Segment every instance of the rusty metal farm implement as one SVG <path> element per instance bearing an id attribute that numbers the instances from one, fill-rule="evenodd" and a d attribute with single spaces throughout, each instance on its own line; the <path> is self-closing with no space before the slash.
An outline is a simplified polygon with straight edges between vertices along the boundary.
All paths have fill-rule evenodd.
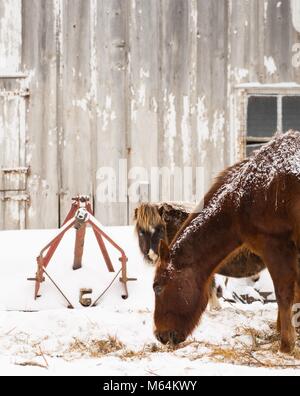
<path id="1" fill-rule="evenodd" d="M 82 265 L 82 259 L 84 248 L 84 243 L 87 225 L 91 226 L 103 257 L 109 272 L 115 272 L 114 268 L 104 241 L 108 242 L 115 249 L 120 253 L 121 268 L 118 272 L 113 280 L 110 284 L 104 291 L 90 306 L 95 306 L 99 300 L 112 284 L 121 272 L 121 275 L 119 279 L 123 286 L 124 292 L 121 298 L 128 299 L 128 293 L 127 282 L 132 281 L 137 279 L 127 277 L 127 263 L 128 259 L 123 249 L 110 237 L 103 231 L 101 225 L 93 215 L 92 207 L 88 196 L 78 196 L 73 198 L 71 208 L 57 236 L 42 249 L 37 259 L 37 270 L 35 278 L 29 278 L 29 280 L 35 281 L 35 285 L 34 298 L 36 299 L 41 296 L 39 294 L 41 283 L 45 281 L 45 276 L 47 276 L 67 302 L 69 308 L 74 308 L 73 306 L 61 289 L 48 273 L 47 268 L 52 258 L 64 236 L 73 226 L 76 230 L 73 269 L 75 270 L 80 269 Z"/>

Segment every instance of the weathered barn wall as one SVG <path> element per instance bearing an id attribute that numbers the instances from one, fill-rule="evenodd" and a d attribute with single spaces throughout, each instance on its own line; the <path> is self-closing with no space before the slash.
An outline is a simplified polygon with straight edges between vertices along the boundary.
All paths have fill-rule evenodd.
<path id="1" fill-rule="evenodd" d="M 117 171 L 121 159 L 127 160 L 131 178 L 136 181 L 149 181 L 150 167 L 163 167 L 204 166 L 205 189 L 218 171 L 238 158 L 239 137 L 237 131 L 242 129 L 238 101 L 237 86 L 246 83 L 273 84 L 287 82 L 300 83 L 300 68 L 292 66 L 293 46 L 300 42 L 299 23 L 300 18 L 297 0 L 93 0 L 0 0 L 0 122 L 0 167 L 16 169 L 13 173 L 1 172 L 0 199 L 0 228 L 23 228 L 57 227 L 66 214 L 71 197 L 79 193 L 89 194 L 93 197 L 97 216 L 105 224 L 125 224 L 131 220 L 133 204 L 127 204 L 127 185 L 121 187 L 122 202 L 101 203 L 97 199 L 101 193 L 98 187 L 103 178 L 102 167 L 111 167 Z M 192 199 L 195 192 L 195 175 L 187 187 L 185 199 Z M 170 186 L 163 184 L 158 198 L 167 198 Z M 143 175 L 138 167 L 144 167 L 147 172 Z M 27 193 L 31 202 L 26 205 Z M 30 167 L 28 175 L 25 167 Z"/>

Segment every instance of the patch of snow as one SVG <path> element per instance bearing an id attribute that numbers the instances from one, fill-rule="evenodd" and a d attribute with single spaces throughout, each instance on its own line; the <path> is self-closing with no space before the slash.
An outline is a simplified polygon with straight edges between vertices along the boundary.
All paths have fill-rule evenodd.
<path id="1" fill-rule="evenodd" d="M 173 350 L 161 346 L 153 337 L 153 316 L 154 298 L 152 289 L 153 275 L 153 268 L 144 263 L 139 250 L 136 236 L 132 227 L 105 227 L 104 230 L 124 248 L 128 257 L 128 277 L 137 277 L 137 282 L 128 282 L 129 297 L 126 301 L 121 298 L 122 286 L 117 280 L 100 301 L 96 308 L 82 308 L 78 301 L 80 287 L 93 288 L 92 299 L 98 296 L 106 287 L 115 275 L 108 272 L 99 254 L 99 249 L 90 229 L 87 230 L 86 248 L 83 260 L 83 268 L 77 271 L 72 271 L 73 252 L 75 231 L 70 231 L 63 240 L 62 244 L 55 254 L 47 269 L 75 306 L 74 310 L 67 309 L 65 301 L 47 278 L 41 287 L 41 297 L 35 302 L 33 298 L 34 284 L 26 280 L 28 276 L 33 276 L 36 270 L 35 259 L 40 249 L 57 234 L 57 230 L 8 231 L 0 232 L 0 300 L 1 304 L 0 321 L 0 354 L 1 374 L 6 375 L 102 375 L 227 375 L 299 375 L 299 370 L 248 367 L 255 364 L 255 360 L 234 363 L 222 358 L 222 350 L 233 349 L 243 357 L 243 344 L 251 349 L 253 340 L 248 332 L 252 329 L 271 334 L 270 326 L 276 319 L 276 303 L 264 306 L 260 303 L 248 305 L 222 303 L 222 310 L 218 312 L 207 312 L 203 317 L 201 324 L 190 338 L 180 348 Z M 102 354 L 96 350 L 90 351 L 88 347 L 94 343 L 106 341 L 110 337 L 123 343 L 120 348 Z M 272 352 L 264 351 L 260 359 L 284 366 L 290 360 L 278 356 Z M 117 254 L 108 247 L 116 271 L 120 266 Z M 39 312 L 18 312 L 23 310 L 36 310 Z M 220 352 L 221 356 L 213 357 Z"/>

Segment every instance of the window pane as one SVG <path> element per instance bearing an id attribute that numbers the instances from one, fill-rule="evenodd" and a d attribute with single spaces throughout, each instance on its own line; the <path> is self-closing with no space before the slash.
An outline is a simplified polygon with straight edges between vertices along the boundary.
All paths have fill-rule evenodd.
<path id="1" fill-rule="evenodd" d="M 288 97 L 284 97 L 282 107 L 283 105 L 283 131 L 285 132 L 291 129 L 300 130 L 300 96 L 290 96 Z"/>
<path id="2" fill-rule="evenodd" d="M 246 150 L 246 156 L 248 157 L 255 151 L 259 149 L 264 145 L 262 144 L 250 144 L 252 145 L 247 145 Z"/>
<path id="3" fill-rule="evenodd" d="M 277 97 L 264 97 L 252 96 L 249 98 L 248 105 L 247 130 L 247 135 L 253 137 L 272 137 L 277 130 Z"/>

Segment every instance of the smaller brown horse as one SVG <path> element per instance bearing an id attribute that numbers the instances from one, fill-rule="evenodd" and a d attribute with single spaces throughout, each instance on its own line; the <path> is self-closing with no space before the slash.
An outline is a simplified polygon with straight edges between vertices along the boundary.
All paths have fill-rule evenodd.
<path id="1" fill-rule="evenodd" d="M 289 353 L 294 349 L 296 338 L 295 330 L 292 324 L 292 308 L 294 302 L 300 302 L 300 273 L 298 265 L 298 251 L 300 243 L 300 132 L 291 131 L 283 135 L 279 135 L 248 159 L 231 168 L 230 172 L 226 171 L 226 178 L 221 176 L 212 188 L 208 205 L 180 231 L 170 247 L 163 240 L 160 245 L 160 256 L 153 286 L 155 294 L 155 305 L 154 320 L 156 328 L 155 335 L 163 343 L 170 342 L 176 344 L 184 341 L 197 325 L 207 305 L 208 299 L 208 290 L 212 277 L 228 257 L 244 246 L 259 256 L 267 266 L 273 280 L 278 304 L 278 329 L 281 334 L 281 351 Z"/>
<path id="2" fill-rule="evenodd" d="M 169 243 L 173 240 L 176 234 L 193 211 L 195 205 L 176 203 L 162 202 L 160 203 L 141 203 L 135 210 L 134 214 L 135 230 L 138 237 L 139 246 L 145 260 L 151 264 L 155 264 L 158 258 L 159 241 L 162 239 Z"/>

